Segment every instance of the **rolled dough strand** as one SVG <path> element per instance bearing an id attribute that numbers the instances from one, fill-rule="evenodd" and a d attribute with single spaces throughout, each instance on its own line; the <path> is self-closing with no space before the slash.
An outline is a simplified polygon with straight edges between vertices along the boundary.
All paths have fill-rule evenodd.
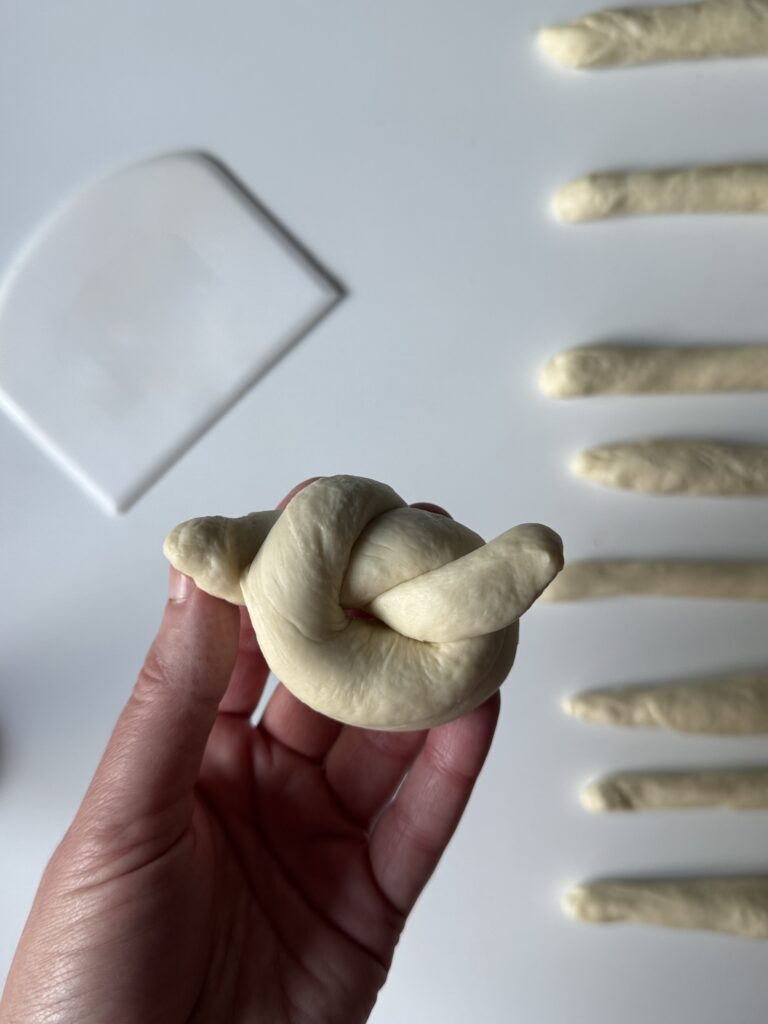
<path id="1" fill-rule="evenodd" d="M 671 880 L 615 880 L 598 881 L 577 886 L 566 892 L 562 902 L 564 912 L 574 919 L 592 923 L 637 922 L 655 926 L 711 931 L 755 939 L 768 939 L 768 876 L 741 876 L 737 877 L 706 877 Z"/>
<path id="2" fill-rule="evenodd" d="M 621 173 L 597 173 L 575 179 L 558 190 L 552 198 L 552 211 L 560 222 L 574 223 L 620 216 L 695 213 L 768 214 L 768 164 L 737 164 Z"/>
<path id="3" fill-rule="evenodd" d="M 576 475 L 607 487 L 655 495 L 744 496 L 760 496 L 768 494 L 768 445 L 739 444 L 692 440 L 659 439 L 599 446 L 582 452 L 573 460 L 572 468 Z"/>
<path id="4" fill-rule="evenodd" d="M 720 807 L 736 809 L 768 809 L 768 767 L 749 768 L 688 771 L 651 771 L 617 772 L 591 781 L 580 791 L 581 805 L 590 812 L 631 811 Z"/>
<path id="5" fill-rule="evenodd" d="M 538 40 L 543 51 L 560 65 L 570 68 L 597 68 L 679 60 L 691 60 L 718 57 L 756 56 L 768 54 L 768 3 L 764 0 L 704 0 L 700 2 L 673 5 L 630 8 L 612 8 L 596 11 L 570 23 L 546 28 L 539 33 Z"/>
<path id="6" fill-rule="evenodd" d="M 631 395 L 648 393 L 669 394 L 754 391 L 768 390 L 768 345 L 684 346 L 654 345 L 606 345 L 580 346 L 558 353 L 543 367 L 539 379 L 540 390 L 547 396 L 560 398 L 607 394 Z"/>
<path id="7" fill-rule="evenodd" d="M 538 602 L 557 602 L 637 595 L 688 598 L 730 599 L 756 601 L 768 601 L 768 562 L 750 561 L 674 559 L 595 559 L 569 562 L 558 576 L 541 595 Z"/>
<path id="8" fill-rule="evenodd" d="M 572 695 L 563 703 L 564 710 L 572 716 L 585 721 L 613 726 L 658 728 L 689 734 L 716 735 L 768 735 L 768 671 L 732 674 L 665 684 L 638 684 L 624 687 L 597 689 Z"/>

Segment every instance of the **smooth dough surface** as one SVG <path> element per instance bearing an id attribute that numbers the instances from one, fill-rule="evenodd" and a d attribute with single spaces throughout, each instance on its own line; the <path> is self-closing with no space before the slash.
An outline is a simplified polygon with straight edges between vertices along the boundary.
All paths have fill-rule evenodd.
<path id="1" fill-rule="evenodd" d="M 689 346 L 651 345 L 605 345 L 580 346 L 559 353 L 549 360 L 540 373 L 538 386 L 545 395 L 558 398 L 606 394 L 683 393 L 732 392 L 768 390 L 768 345 Z"/>
<path id="2" fill-rule="evenodd" d="M 591 923 L 609 923 L 630 921 L 663 927 L 704 930 L 757 939 L 768 939 L 768 877 L 758 876 L 712 877 L 669 880 L 606 880 L 576 886 L 566 893 L 563 899 L 563 910 L 572 918 Z"/>
<path id="3" fill-rule="evenodd" d="M 486 544 L 476 533 L 446 517 L 408 506 L 389 486 L 362 477 L 341 476 L 318 479 L 296 495 L 282 512 L 257 513 L 234 520 L 214 516 L 180 523 L 165 540 L 164 551 L 171 563 L 209 593 L 246 606 L 268 666 L 298 698 L 328 716 L 351 724 L 381 729 L 420 729 L 454 718 L 478 705 L 501 685 L 515 658 L 519 618 L 562 567 L 562 544 L 555 532 L 536 524 L 522 524 Z M 367 612 L 370 617 L 349 617 L 351 610 Z"/>
<path id="4" fill-rule="evenodd" d="M 595 173 L 571 181 L 556 192 L 552 200 L 552 212 L 561 222 L 574 223 L 621 216 L 696 213 L 768 214 L 768 164 L 740 164 L 622 173 Z"/>
<path id="5" fill-rule="evenodd" d="M 693 679 L 663 684 L 643 684 L 586 691 L 573 695 L 564 702 L 564 710 L 572 716 L 586 721 L 614 726 L 651 727 L 692 734 L 729 735 L 753 735 L 768 734 L 768 672 L 745 672 L 702 679 Z"/>
<path id="6" fill-rule="evenodd" d="M 756 444 L 737 444 L 697 440 L 656 439 L 652 440 L 602 445 L 582 452 L 573 460 L 572 467 L 575 474 L 603 486 L 649 494 L 666 495 L 684 494 L 706 496 L 760 496 L 768 494 L 768 446 Z"/>
<path id="7" fill-rule="evenodd" d="M 768 808 L 768 768 L 752 767 L 735 769 L 672 771 L 634 771 L 613 773 L 594 780 L 581 789 L 580 798 L 583 807 L 591 812 L 628 811 L 722 807 L 747 810 Z"/>
<path id="8" fill-rule="evenodd" d="M 557 602 L 631 596 L 660 596 L 665 597 L 727 599 L 758 601 L 768 600 L 768 562 L 752 561 L 673 559 L 597 559 L 570 561 L 560 574 L 541 596 L 540 602 Z"/>
<path id="9" fill-rule="evenodd" d="M 664 6 L 652 6 L 598 10 L 570 23 L 546 28 L 539 33 L 539 43 L 544 52 L 559 64 L 569 68 L 594 68 L 631 65 L 656 62 L 731 56 L 755 56 L 768 54 L 768 0 L 703 0 L 699 2 Z"/>

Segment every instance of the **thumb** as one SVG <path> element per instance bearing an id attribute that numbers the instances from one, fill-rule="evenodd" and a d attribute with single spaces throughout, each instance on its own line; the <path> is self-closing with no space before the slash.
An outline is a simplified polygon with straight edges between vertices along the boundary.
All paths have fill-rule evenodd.
<path id="1" fill-rule="evenodd" d="M 192 580 L 171 569 L 169 598 L 157 637 L 151 647 L 130 698 L 119 719 L 81 807 L 76 824 L 95 829 L 102 838 L 119 835 L 121 844 L 136 830 L 146 837 L 146 825 L 151 822 L 165 836 L 187 826 L 192 810 L 192 792 L 220 702 L 226 690 L 238 651 L 239 609 L 196 588 Z"/>

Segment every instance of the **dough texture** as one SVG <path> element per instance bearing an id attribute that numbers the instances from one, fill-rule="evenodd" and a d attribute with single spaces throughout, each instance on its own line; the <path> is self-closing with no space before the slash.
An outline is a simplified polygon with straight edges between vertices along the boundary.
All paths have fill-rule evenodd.
<path id="1" fill-rule="evenodd" d="M 691 346 L 647 345 L 606 345 L 580 346 L 558 353 L 543 367 L 539 379 L 540 390 L 547 396 L 561 398 L 603 394 L 686 393 L 731 392 L 768 390 L 768 345 Z"/>
<path id="2" fill-rule="evenodd" d="M 768 939 L 768 878 L 761 876 L 743 876 L 659 880 L 598 881 L 573 887 L 563 898 L 563 911 L 573 918 L 590 923 L 612 923 L 622 921 L 632 921 L 656 926 L 713 931 L 747 938 Z"/>
<path id="3" fill-rule="evenodd" d="M 664 61 L 763 55 L 768 54 L 768 2 L 764 0 L 704 0 L 700 2 L 673 5 L 599 10 L 570 23 L 543 29 L 539 34 L 539 43 L 544 52 L 559 64 L 569 68 L 594 68 L 632 65 Z"/>
<path id="4" fill-rule="evenodd" d="M 176 527 L 164 542 L 165 557 L 206 591 L 247 607 L 262 651 L 273 673 L 300 699 L 325 715 L 351 724 L 380 729 L 418 729 L 452 719 L 475 707 L 500 686 L 514 661 L 518 632 L 517 621 L 562 567 L 562 544 L 557 534 L 542 525 L 526 524 L 508 531 L 487 544 L 471 530 L 443 516 L 410 507 L 388 486 L 365 478 L 340 476 L 318 479 L 296 495 L 284 511 L 259 513 L 233 520 L 217 517 L 190 520 Z M 349 617 L 346 610 L 360 610 L 375 618 Z"/>
<path id="5" fill-rule="evenodd" d="M 558 221 L 572 223 L 620 216 L 695 213 L 768 213 L 768 164 L 744 164 L 619 173 L 595 173 L 571 181 L 556 192 L 552 201 L 552 210 Z"/>
<path id="6" fill-rule="evenodd" d="M 650 494 L 675 494 L 713 496 L 758 496 L 768 494 L 768 446 L 751 444 L 733 444 L 710 441 L 661 439 L 599 446 L 582 452 L 573 461 L 572 468 L 577 475 L 604 486 Z"/>
<path id="7" fill-rule="evenodd" d="M 733 599 L 755 601 L 768 601 L 768 562 L 752 561 L 726 561 L 682 559 L 595 559 L 569 562 L 557 578 L 542 594 L 539 602 L 555 602 L 639 595 L 686 598 Z"/>
<path id="8" fill-rule="evenodd" d="M 586 721 L 616 726 L 651 727 L 692 734 L 731 735 L 753 735 L 768 734 L 768 671 L 739 673 L 663 684 L 640 684 L 622 687 L 590 690 L 573 695 L 564 702 L 564 709 L 568 714 Z"/>
<path id="9" fill-rule="evenodd" d="M 736 809 L 768 809 L 768 768 L 755 767 L 750 768 L 688 771 L 653 771 L 619 772 L 593 780 L 582 789 L 580 799 L 583 807 L 592 812 L 724 807 Z"/>

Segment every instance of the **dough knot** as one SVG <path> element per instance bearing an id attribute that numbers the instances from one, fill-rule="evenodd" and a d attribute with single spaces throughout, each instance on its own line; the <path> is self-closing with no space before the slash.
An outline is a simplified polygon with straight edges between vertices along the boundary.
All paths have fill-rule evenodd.
<path id="1" fill-rule="evenodd" d="M 297 494 L 282 512 L 262 512 L 236 519 L 210 517 L 183 522 L 166 538 L 164 553 L 175 567 L 191 576 L 202 590 L 247 607 L 261 648 L 272 671 L 301 700 L 330 717 L 356 725 L 382 729 L 421 729 L 454 718 L 482 702 L 500 686 L 514 661 L 519 619 L 562 567 L 561 539 L 547 527 L 531 524 L 515 527 L 486 545 L 478 534 L 444 516 L 410 507 L 388 486 L 366 478 L 338 476 L 319 479 Z"/>

